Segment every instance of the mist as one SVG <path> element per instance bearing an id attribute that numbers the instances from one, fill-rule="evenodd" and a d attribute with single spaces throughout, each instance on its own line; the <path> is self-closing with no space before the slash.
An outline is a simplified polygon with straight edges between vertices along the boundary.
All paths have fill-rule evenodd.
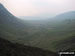
<path id="1" fill-rule="evenodd" d="M 4 4 L 4 5 L 8 10 L 9 11 L 14 15 L 18 17 L 19 16 L 24 16 L 29 17 L 27 16 L 32 17 L 38 17 L 47 18 L 51 18 L 62 13 L 70 11 L 75 11 L 75 0 L 6 0 L 8 1 L 4 0 L 0 0 L 0 3 Z"/>

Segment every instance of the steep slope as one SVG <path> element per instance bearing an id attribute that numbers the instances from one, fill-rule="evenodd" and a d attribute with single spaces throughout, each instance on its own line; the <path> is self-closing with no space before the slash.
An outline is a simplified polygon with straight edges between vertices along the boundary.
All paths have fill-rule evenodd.
<path id="1" fill-rule="evenodd" d="M 10 43 L 9 41 L 5 40 L 0 37 L 0 56 L 59 56 L 55 53 L 50 51 L 44 50 L 43 50 L 39 48 L 28 46 L 23 45 L 14 43 Z"/>
<path id="2" fill-rule="evenodd" d="M 26 34 L 26 31 L 28 28 L 27 24 L 28 25 L 26 22 L 24 22 L 21 20 L 12 15 L 1 3 L 0 5 L 0 35 L 6 37 L 6 39 L 10 39 L 8 40 L 12 39 L 11 40 L 15 40 L 16 38 L 21 37 Z M 13 37 L 14 38 L 12 38 L 12 37 Z"/>
<path id="3" fill-rule="evenodd" d="M 6 23 L 4 24 L 12 23 L 12 25 L 15 24 L 19 23 L 24 24 L 21 22 L 22 21 L 18 19 L 9 12 L 1 3 L 0 5 L 0 23 L 4 23 L 2 24 Z"/>
<path id="4" fill-rule="evenodd" d="M 8 26 L 8 25 L 11 26 L 12 25 L 13 26 L 14 24 L 14 27 L 20 27 L 18 26 L 24 27 L 21 25 L 25 25 L 21 22 L 22 21 L 18 19 L 9 12 L 1 3 L 0 5 L 0 24 L 5 24 Z M 3 26 L 4 25 L 2 25 L 2 26 Z"/>

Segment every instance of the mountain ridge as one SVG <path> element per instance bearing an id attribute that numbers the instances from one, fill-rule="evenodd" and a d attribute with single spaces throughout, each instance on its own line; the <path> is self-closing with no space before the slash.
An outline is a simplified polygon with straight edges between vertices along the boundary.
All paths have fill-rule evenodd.
<path id="1" fill-rule="evenodd" d="M 64 20 L 73 19 L 75 18 L 75 11 L 67 11 L 69 12 L 65 12 L 56 16 L 55 18 L 54 16 L 55 20 L 60 20 L 58 21 L 62 20 L 60 21 Z"/>

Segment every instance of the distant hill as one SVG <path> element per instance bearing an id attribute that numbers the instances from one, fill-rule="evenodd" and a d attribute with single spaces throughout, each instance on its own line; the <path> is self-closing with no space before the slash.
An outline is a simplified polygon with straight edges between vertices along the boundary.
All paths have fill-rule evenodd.
<path id="1" fill-rule="evenodd" d="M 47 19 L 43 17 L 39 17 L 31 16 L 16 16 L 19 18 L 25 20 L 45 20 Z"/>
<path id="2" fill-rule="evenodd" d="M 60 14 L 53 18 L 57 21 L 61 21 L 63 20 L 74 19 L 75 17 L 75 11 L 70 11 L 68 12 L 67 12 Z"/>
<path id="3" fill-rule="evenodd" d="M 50 51 L 44 50 L 39 48 L 28 46 L 23 45 L 15 43 L 12 43 L 4 39 L 3 40 L 0 36 L 0 56 L 57 56 L 59 55 L 55 53 Z"/>

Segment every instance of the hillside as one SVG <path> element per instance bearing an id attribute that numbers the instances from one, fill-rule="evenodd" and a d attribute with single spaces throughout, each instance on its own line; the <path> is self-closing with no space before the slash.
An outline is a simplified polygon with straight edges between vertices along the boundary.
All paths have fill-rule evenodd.
<path id="1" fill-rule="evenodd" d="M 69 49 L 70 52 L 71 48 L 74 48 L 75 46 L 75 38 L 74 40 L 75 36 L 75 28 L 74 23 L 75 25 L 75 19 L 68 21 L 64 22 L 66 21 L 62 22 L 62 24 L 60 24 L 58 28 L 53 31 L 57 33 L 55 33 L 53 34 L 57 36 L 55 37 L 59 40 L 57 40 L 53 43 L 57 43 L 53 46 L 57 46 L 55 47 L 57 51 L 62 50 L 63 51 Z M 75 49 L 71 49 L 74 51 L 75 51 Z"/>
<path id="2" fill-rule="evenodd" d="M 74 19 L 75 17 L 75 11 L 68 11 L 70 12 L 65 12 L 61 14 L 60 14 L 53 18 L 57 21 L 61 21 L 65 20 Z"/>
<path id="3" fill-rule="evenodd" d="M 21 20 L 17 18 L 13 15 L 1 4 L 0 5 L 0 35 L 4 37 L 6 37 L 6 39 L 7 39 L 11 41 L 17 39 L 17 37 L 21 37 L 28 32 L 25 31 L 28 30 L 28 24 L 25 22 L 24 22 Z M 24 32 L 24 33 L 23 34 L 23 32 Z M 12 39 L 12 37 L 13 37 L 13 38 Z M 10 39 L 11 39 L 12 40 L 10 40 Z"/>
<path id="4" fill-rule="evenodd" d="M 3 40 L 0 36 L 0 56 L 58 56 L 56 53 L 49 51 L 38 48 L 29 46 L 27 46 L 15 43 L 11 43 L 8 41 L 4 39 Z"/>

